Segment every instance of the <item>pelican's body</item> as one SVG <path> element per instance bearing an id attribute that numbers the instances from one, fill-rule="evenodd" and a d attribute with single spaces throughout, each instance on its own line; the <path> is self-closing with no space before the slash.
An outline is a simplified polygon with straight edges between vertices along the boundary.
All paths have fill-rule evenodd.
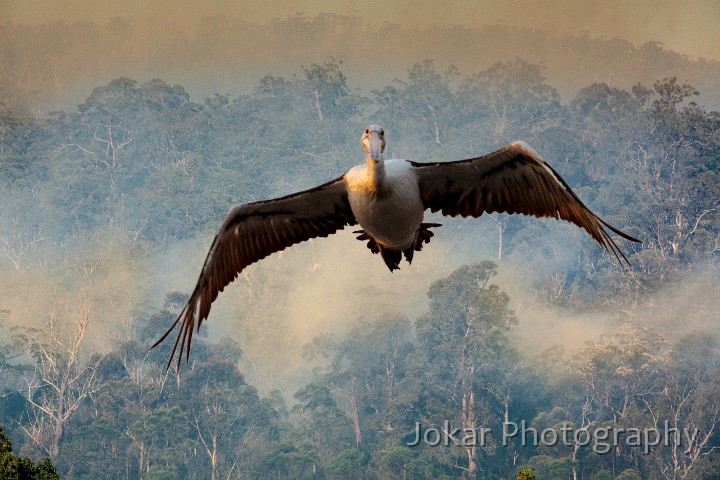
<path id="1" fill-rule="evenodd" d="M 405 160 L 398 159 L 378 162 L 369 159 L 365 165 L 358 165 L 346 173 L 344 177 L 347 186 L 350 205 L 357 222 L 369 236 L 382 246 L 391 250 L 403 251 L 414 245 L 423 219 L 424 209 L 416 179 L 411 169 L 411 164 Z"/>
<path id="2" fill-rule="evenodd" d="M 609 225 L 585 206 L 565 182 L 533 149 L 523 142 L 517 142 L 484 156 L 459 161 L 423 163 L 397 159 L 385 161 L 383 157 L 385 146 L 384 130 L 379 125 L 370 125 L 364 132 L 361 141 L 367 155 L 365 163 L 354 167 L 340 177 L 311 189 L 275 199 L 245 204 L 233 208 L 224 221 L 210 248 L 193 293 L 174 323 L 154 346 L 159 344 L 181 322 L 181 327 L 171 355 L 170 362 L 180 346 L 179 359 L 185 353 L 188 359 L 193 329 L 208 317 L 211 305 L 219 293 L 247 266 L 273 253 L 314 237 L 325 237 L 349 225 L 360 225 L 358 240 L 366 241 L 371 253 L 380 253 L 390 271 L 398 269 L 403 256 L 410 264 L 416 251 L 420 251 L 434 234 L 428 229 L 441 226 L 423 222 L 424 210 L 441 211 L 444 215 L 480 217 L 483 213 L 503 212 L 564 219 L 581 227 L 619 260 L 626 258 L 604 228 L 632 241 L 638 240 Z"/>

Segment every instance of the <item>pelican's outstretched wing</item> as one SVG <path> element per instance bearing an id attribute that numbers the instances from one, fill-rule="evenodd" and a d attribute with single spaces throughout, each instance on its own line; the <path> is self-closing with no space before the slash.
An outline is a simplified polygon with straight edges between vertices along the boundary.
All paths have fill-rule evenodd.
<path id="1" fill-rule="evenodd" d="M 272 200 L 255 202 L 238 206 L 232 209 L 222 224 L 210 248 L 195 288 L 187 303 L 171 327 L 151 348 L 162 342 L 179 323 L 180 329 L 168 363 L 168 369 L 179 346 L 178 366 L 184 352 L 188 360 L 193 330 L 199 330 L 200 325 L 208 316 L 212 303 L 225 286 L 232 282 L 245 267 L 289 246 L 316 237 L 325 237 L 349 225 L 355 225 L 356 221 L 350 207 L 345 181 L 340 177 L 334 180 L 314 188 Z"/>
<path id="2" fill-rule="evenodd" d="M 566 183 L 530 146 L 523 142 L 516 142 L 501 149 L 481 157 L 451 162 L 425 163 L 412 162 L 425 208 L 451 216 L 457 215 L 479 217 L 485 212 L 506 212 L 567 220 L 584 229 L 607 250 L 612 252 L 620 262 L 620 256 L 629 264 L 627 258 L 608 234 L 603 225 L 613 232 L 630 241 L 640 241 L 611 226 L 587 208 Z"/>

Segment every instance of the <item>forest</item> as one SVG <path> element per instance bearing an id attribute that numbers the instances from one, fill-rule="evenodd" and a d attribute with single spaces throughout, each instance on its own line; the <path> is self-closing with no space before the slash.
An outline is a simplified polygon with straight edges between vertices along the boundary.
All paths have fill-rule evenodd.
<path id="1" fill-rule="evenodd" d="M 0 425 L 16 453 L 40 465 L 48 457 L 62 479 L 149 479 L 322 478 L 392 479 L 431 478 L 515 479 L 524 468 L 541 480 L 720 479 L 720 268 L 720 114 L 694 102 L 701 91 L 672 77 L 623 89 L 592 82 L 564 101 L 539 66 L 516 58 L 470 74 L 426 60 L 411 65 L 405 77 L 368 93 L 354 87 L 340 60 L 332 59 L 300 66 L 293 75 L 265 75 L 249 95 L 214 95 L 198 104 L 181 85 L 121 77 L 93 89 L 78 108 L 37 117 L 6 104 L 0 107 Z M 389 138 L 387 157 L 429 161 L 471 158 L 521 138 L 534 147 L 593 211 L 643 244 L 620 243 L 632 266 L 622 266 L 579 229 L 564 222 L 495 214 L 474 220 L 427 217 L 445 225 L 410 267 L 391 275 L 364 246 L 349 236 L 307 242 L 246 270 L 215 309 L 196 340 L 189 363 L 164 369 L 173 344 L 147 349 L 170 325 L 186 300 L 212 237 L 231 205 L 287 194 L 336 177 L 364 158 L 358 138 L 368 123 L 383 124 Z M 483 428 L 489 433 L 480 442 L 463 441 Z M 393 302 L 407 287 L 409 303 Z M 504 436 L 510 425 L 528 432 Z M 321 298 L 335 306 L 322 312 Z M 347 304 L 335 300 L 349 291 Z"/>

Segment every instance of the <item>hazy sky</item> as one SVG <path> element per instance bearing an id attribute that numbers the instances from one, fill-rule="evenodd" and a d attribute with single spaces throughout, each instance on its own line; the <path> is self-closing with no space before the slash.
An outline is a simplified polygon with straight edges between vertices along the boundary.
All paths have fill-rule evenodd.
<path id="1" fill-rule="evenodd" d="M 452 1 L 412 0 L 383 1 L 373 0 L 345 0 L 327 1 L 305 0 L 286 2 L 259 0 L 211 0 L 203 2 L 195 0 L 126 0 L 122 2 L 103 0 L 0 0 L 0 22 L 10 21 L 17 24 L 32 24 L 80 20 L 103 23 L 114 17 L 153 17 L 182 24 L 190 28 L 201 18 L 211 16 L 235 17 L 261 23 L 271 18 L 284 17 L 300 12 L 313 16 L 321 12 L 359 15 L 370 23 L 394 22 L 408 27 L 455 23 L 471 27 L 497 23 L 527 27 L 556 32 L 578 33 L 586 31 L 591 35 L 610 38 L 617 36 L 638 44 L 651 40 L 661 41 L 669 48 L 691 56 L 720 59 L 720 0 L 529 0 L 515 1 L 493 0 L 458 0 Z"/>

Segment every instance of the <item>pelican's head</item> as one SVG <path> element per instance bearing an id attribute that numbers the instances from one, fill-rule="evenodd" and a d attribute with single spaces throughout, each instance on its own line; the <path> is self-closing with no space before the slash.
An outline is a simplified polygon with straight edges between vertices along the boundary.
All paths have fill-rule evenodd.
<path id="1" fill-rule="evenodd" d="M 371 159 L 377 161 L 382 160 L 382 154 L 385 148 L 384 130 L 380 125 L 372 124 L 365 130 L 361 140 L 363 147 Z"/>

